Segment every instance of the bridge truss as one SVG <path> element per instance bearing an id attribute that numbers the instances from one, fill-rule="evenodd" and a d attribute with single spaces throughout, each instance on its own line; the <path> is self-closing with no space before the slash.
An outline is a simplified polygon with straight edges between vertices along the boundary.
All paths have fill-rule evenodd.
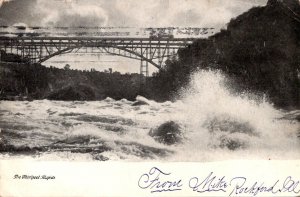
<path id="1" fill-rule="evenodd" d="M 177 50 L 180 48 L 185 47 L 193 42 L 194 38 L 131 38 L 109 37 L 0 37 L 0 49 L 8 53 L 16 54 L 31 63 L 41 63 L 55 56 L 70 53 L 76 53 L 83 48 L 91 48 L 92 53 L 103 53 L 111 55 L 115 55 L 138 60 L 140 61 L 140 74 L 147 76 L 150 74 L 148 68 L 150 64 L 161 70 L 166 59 L 177 54 Z"/>

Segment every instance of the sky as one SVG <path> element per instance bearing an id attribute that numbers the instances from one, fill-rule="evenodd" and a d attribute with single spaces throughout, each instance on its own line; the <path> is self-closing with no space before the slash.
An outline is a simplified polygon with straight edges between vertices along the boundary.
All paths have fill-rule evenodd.
<path id="1" fill-rule="evenodd" d="M 255 6 L 262 6 L 266 4 L 267 0 L 0 0 L 0 25 L 12 25 L 18 23 L 24 23 L 30 26 L 53 26 L 76 27 L 80 26 L 91 27 L 97 26 L 106 27 L 199 27 L 213 27 L 217 29 L 226 26 L 230 19 L 235 17 Z M 122 64 L 121 71 L 126 72 L 134 62 L 118 58 L 113 60 L 109 60 L 104 63 L 107 65 L 111 62 L 111 64 L 118 65 L 117 60 Z M 138 71 L 139 67 L 137 61 L 137 68 L 133 69 Z"/>

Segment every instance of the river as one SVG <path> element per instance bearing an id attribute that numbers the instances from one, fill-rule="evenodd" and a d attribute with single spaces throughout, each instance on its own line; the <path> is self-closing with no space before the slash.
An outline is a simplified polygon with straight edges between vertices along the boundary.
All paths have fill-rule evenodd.
<path id="1" fill-rule="evenodd" d="M 175 102 L 158 103 L 139 96 L 136 99 L 143 105 L 135 105 L 136 102 L 129 101 L 125 99 L 119 100 L 114 100 L 110 98 L 100 101 L 75 101 L 71 102 L 43 100 L 27 101 L 0 101 L 0 159 L 6 159 L 23 158 L 36 160 L 99 161 L 113 160 L 132 161 L 212 161 L 236 159 L 245 159 L 249 160 L 256 159 L 300 159 L 300 124 L 295 118 L 300 115 L 300 111 L 286 111 L 275 109 L 272 104 L 263 99 L 258 100 L 249 94 L 233 95 L 228 87 L 224 85 L 225 76 L 217 72 L 207 71 L 202 71 L 191 76 L 191 85 L 181 91 L 179 99 Z M 180 142 L 170 145 L 164 144 L 151 137 L 148 133 L 168 121 L 172 121 L 179 125 L 182 137 Z"/>

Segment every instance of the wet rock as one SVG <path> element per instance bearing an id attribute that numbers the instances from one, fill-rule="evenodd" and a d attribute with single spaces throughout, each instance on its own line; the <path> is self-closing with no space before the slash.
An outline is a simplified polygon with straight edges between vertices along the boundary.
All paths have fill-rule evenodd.
<path id="1" fill-rule="evenodd" d="M 102 155 L 94 155 L 93 158 L 94 160 L 103 161 L 107 161 L 110 159 Z"/>
<path id="2" fill-rule="evenodd" d="M 141 96 L 137 96 L 136 98 L 136 102 L 133 103 L 132 106 L 138 106 L 145 105 L 149 105 L 149 100 Z"/>
<path id="3" fill-rule="evenodd" d="M 246 144 L 243 142 L 237 139 L 229 138 L 222 136 L 220 139 L 220 143 L 219 147 L 222 148 L 226 148 L 233 151 L 233 150 L 242 149 L 246 148 Z"/>
<path id="4" fill-rule="evenodd" d="M 152 137 L 157 141 L 164 144 L 171 145 L 178 143 L 182 141 L 183 137 L 181 130 L 180 125 L 176 123 L 173 121 L 169 121 L 164 123 L 157 128 L 150 131 L 149 134 Z"/>
<path id="5" fill-rule="evenodd" d="M 143 101 L 137 101 L 133 103 L 132 106 L 138 106 L 145 105 L 149 105 L 147 102 Z"/>

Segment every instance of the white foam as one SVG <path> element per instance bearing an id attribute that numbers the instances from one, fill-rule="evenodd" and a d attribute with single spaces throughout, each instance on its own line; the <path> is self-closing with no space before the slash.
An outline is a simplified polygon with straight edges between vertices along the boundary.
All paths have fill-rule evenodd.
<path id="1" fill-rule="evenodd" d="M 230 159 L 300 159 L 300 140 L 297 136 L 300 130 L 299 122 L 281 118 L 287 114 L 274 108 L 271 104 L 264 100 L 259 101 L 248 98 L 246 93 L 242 96 L 232 95 L 224 83 L 225 78 L 220 72 L 206 71 L 199 71 L 192 76 L 190 86 L 181 92 L 181 99 L 175 102 L 158 103 L 139 96 L 137 100 L 146 102 L 150 105 L 132 106 L 132 102 L 125 99 L 118 101 L 108 98 L 102 101 L 71 102 L 42 100 L 30 102 L 24 101 L 0 101 L 0 108 L 2 112 L 1 119 L 9 124 L 18 124 L 36 127 L 29 131 L 14 131 L 20 134 L 27 134 L 28 138 L 24 139 L 12 140 L 11 143 L 19 144 L 23 140 L 31 146 L 40 145 L 50 145 L 48 141 L 62 140 L 71 137 L 91 136 L 103 142 L 112 149 L 101 154 L 112 160 L 127 160 L 131 161 L 142 160 L 147 160 L 152 157 L 159 160 L 174 161 L 206 161 Z M 156 128 L 161 124 L 170 120 L 174 121 L 182 126 L 182 130 L 184 137 L 184 143 L 168 146 L 157 142 L 147 134 L 152 128 Z M 82 154 L 76 153 L 47 152 L 41 155 L 40 159 L 62 159 L 66 154 L 73 160 L 80 159 L 93 159 L 89 153 Z M 174 152 L 164 158 L 149 152 L 149 158 L 140 157 L 136 153 L 140 151 L 136 144 Z M 220 147 L 221 138 L 235 140 L 245 145 L 235 150 L 230 150 L 225 147 Z M 84 115 L 114 119 L 121 119 L 117 122 L 103 122 L 99 120 L 85 121 L 77 118 Z M 123 131 L 117 132 L 106 130 L 105 126 L 121 127 Z M 221 131 L 223 129 L 232 129 L 228 124 L 240 132 Z M 134 124 L 123 124 L 122 119 L 131 120 Z M 209 123 L 217 128 L 213 132 L 208 129 Z M 4 154 L 0 154 L 2 158 L 15 157 Z M 298 110 L 288 114 L 299 114 Z M 242 133 L 251 130 L 252 134 Z"/>
<path id="2" fill-rule="evenodd" d="M 300 149 L 300 140 L 297 136 L 297 131 L 299 128 L 299 124 L 292 124 L 288 121 L 280 120 L 278 118 L 283 116 L 283 112 L 277 110 L 270 104 L 265 101 L 261 102 L 247 98 L 247 96 L 235 96 L 231 95 L 229 89 L 225 87 L 225 78 L 220 72 L 208 71 L 201 71 L 194 74 L 191 78 L 191 83 L 190 87 L 182 91 L 182 102 L 178 102 L 178 108 L 180 108 L 182 115 L 178 116 L 180 120 L 186 122 L 186 134 L 188 141 L 179 150 L 178 155 L 174 156 L 174 160 L 200 160 L 209 158 L 213 160 L 221 158 L 223 159 L 244 158 L 248 159 L 254 157 L 262 159 L 266 159 L 279 158 L 283 159 L 287 158 L 292 159 L 300 158 L 300 151 L 295 151 Z M 239 134 L 241 139 L 247 142 L 249 145 L 246 149 L 237 151 L 223 150 L 217 149 L 217 151 L 210 148 L 217 136 L 213 135 L 205 128 L 204 123 L 211 117 L 217 117 L 225 115 L 238 123 L 250 125 L 259 136 L 250 136 L 246 134 Z M 238 134 L 226 134 L 231 138 Z M 278 153 L 285 153 L 281 155 Z M 176 118 L 176 114 L 173 116 Z"/>

